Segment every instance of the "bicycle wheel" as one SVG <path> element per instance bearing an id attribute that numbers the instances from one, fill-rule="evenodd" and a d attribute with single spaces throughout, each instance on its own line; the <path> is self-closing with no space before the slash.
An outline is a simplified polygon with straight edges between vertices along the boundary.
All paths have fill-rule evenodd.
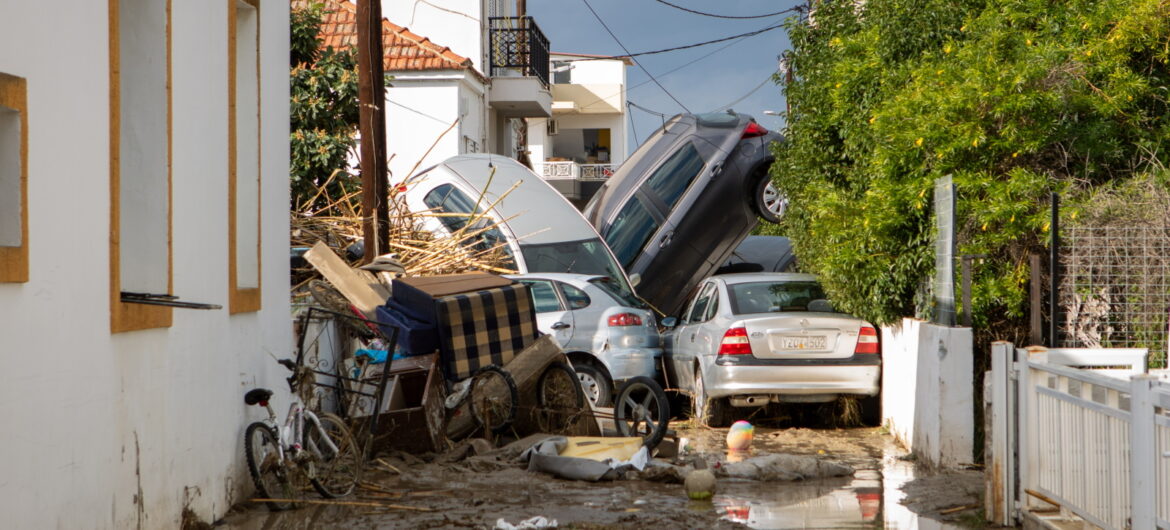
<path id="1" fill-rule="evenodd" d="M 332 413 L 321 413 L 318 418 L 321 424 L 320 428 L 309 420 L 305 424 L 305 440 L 306 448 L 313 456 L 313 466 L 310 483 L 323 498 L 334 498 L 343 497 L 352 493 L 360 478 L 363 462 L 362 451 L 342 419 Z M 326 439 L 337 449 L 331 448 Z"/>
<path id="2" fill-rule="evenodd" d="M 655 447 L 665 435 L 670 415 L 668 402 L 664 392 L 654 380 L 644 376 L 638 376 L 627 381 L 619 391 L 614 407 L 615 424 L 622 436 L 638 436 L 643 438 L 644 445 L 651 448 Z"/>
<path id="3" fill-rule="evenodd" d="M 507 430 L 515 418 L 518 406 L 518 391 L 514 379 L 500 367 L 495 365 L 481 367 L 474 375 L 469 393 L 470 406 L 473 417 L 487 430 L 495 434 L 501 434 Z"/>
<path id="4" fill-rule="evenodd" d="M 280 457 L 277 434 L 270 426 L 262 422 L 254 422 L 245 429 L 245 452 L 250 474 L 257 491 L 257 498 L 272 499 L 283 499 L 278 501 L 265 501 L 271 511 L 288 510 L 296 505 L 290 500 L 297 496 L 289 478 L 288 469 Z"/>
<path id="5" fill-rule="evenodd" d="M 575 371 L 565 363 L 557 362 L 549 365 L 542 374 L 537 385 L 537 406 L 536 417 L 538 425 L 544 433 L 560 433 L 572 426 L 576 418 L 585 407 L 585 397 Z"/>

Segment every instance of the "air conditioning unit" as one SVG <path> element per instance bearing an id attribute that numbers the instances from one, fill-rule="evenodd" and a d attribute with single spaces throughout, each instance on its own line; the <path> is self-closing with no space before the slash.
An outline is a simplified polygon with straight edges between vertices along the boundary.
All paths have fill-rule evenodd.
<path id="1" fill-rule="evenodd" d="M 559 132 L 559 125 L 557 120 L 551 118 L 547 120 L 547 134 L 550 136 L 556 136 Z"/>

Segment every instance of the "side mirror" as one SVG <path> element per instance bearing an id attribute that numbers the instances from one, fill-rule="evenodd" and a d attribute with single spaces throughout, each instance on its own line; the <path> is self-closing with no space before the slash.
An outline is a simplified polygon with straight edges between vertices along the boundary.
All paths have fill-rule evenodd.
<path id="1" fill-rule="evenodd" d="M 678 319 L 675 317 L 666 317 L 661 320 L 661 325 L 666 328 L 671 328 L 675 327 L 678 323 Z"/>
<path id="2" fill-rule="evenodd" d="M 635 273 L 629 276 L 629 281 L 632 288 L 640 284 L 641 278 L 642 280 L 640 273 Z"/>

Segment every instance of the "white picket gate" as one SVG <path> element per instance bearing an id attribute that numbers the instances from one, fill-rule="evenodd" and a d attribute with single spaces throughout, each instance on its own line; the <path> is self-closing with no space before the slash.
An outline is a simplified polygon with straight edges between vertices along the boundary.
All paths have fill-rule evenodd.
<path id="1" fill-rule="evenodd" d="M 1103 528 L 1170 529 L 1170 380 L 1145 373 L 1147 351 L 1143 349 L 1016 349 L 1011 343 L 993 343 L 990 392 L 991 414 L 987 461 L 987 519 L 1006 525 L 1016 524 L 1026 509 L 1056 505 L 1062 510 Z"/>

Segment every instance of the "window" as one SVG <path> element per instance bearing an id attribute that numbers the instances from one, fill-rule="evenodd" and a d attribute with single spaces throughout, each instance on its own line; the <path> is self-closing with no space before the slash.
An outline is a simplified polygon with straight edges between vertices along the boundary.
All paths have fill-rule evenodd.
<path id="1" fill-rule="evenodd" d="M 539 244 L 521 244 L 520 248 L 525 261 L 528 272 L 536 272 L 590 274 L 605 276 L 612 279 L 616 287 L 629 292 L 633 290 L 626 283 L 624 275 L 601 241 L 595 238 L 585 240 Z"/>
<path id="2" fill-rule="evenodd" d="M 260 253 L 260 129 L 259 26 L 259 0 L 228 0 L 228 209 L 229 313 L 256 311 L 260 309 Z"/>
<path id="3" fill-rule="evenodd" d="M 520 282 L 527 286 L 534 302 L 535 312 L 539 313 L 563 311 L 564 309 L 556 293 L 551 281 L 543 280 L 523 280 Z"/>
<path id="4" fill-rule="evenodd" d="M 27 85 L 25 79 L 0 73 L 0 282 L 28 282 L 27 170 Z"/>
<path id="5" fill-rule="evenodd" d="M 624 306 L 628 307 L 645 309 L 649 308 L 648 304 L 639 299 L 633 293 L 621 289 L 620 284 L 616 283 L 612 278 L 607 277 L 603 278 L 595 278 L 588 281 L 603 291 Z"/>
<path id="6" fill-rule="evenodd" d="M 680 199 L 690 184 L 702 171 L 704 164 L 703 160 L 695 146 L 688 142 L 654 171 L 647 181 L 646 186 L 659 196 L 669 209 L 673 209 Z"/>
<path id="7" fill-rule="evenodd" d="M 571 285 L 563 283 L 559 283 L 571 311 L 588 307 L 591 303 L 590 297 L 583 291 Z"/>
<path id="8" fill-rule="evenodd" d="M 795 282 L 755 282 L 732 285 L 729 290 L 733 312 L 739 314 L 790 311 L 809 311 L 810 302 L 817 300 L 827 302 L 825 293 L 819 283 L 806 281 Z M 833 310 L 826 302 L 813 309 L 818 311 Z"/>
<path id="9" fill-rule="evenodd" d="M 643 204 L 639 197 L 634 196 L 616 216 L 605 236 L 606 241 L 622 266 L 628 270 L 633 264 L 643 248 L 659 228 L 659 224 Z"/>
<path id="10" fill-rule="evenodd" d="M 572 63 L 568 61 L 552 61 L 553 84 L 571 84 L 571 70 L 573 67 Z"/>
<path id="11" fill-rule="evenodd" d="M 122 293 L 170 294 L 172 287 L 171 241 L 171 106 L 170 1 L 142 0 L 109 0 L 110 68 L 111 229 L 110 246 L 111 302 L 111 332 L 117 332 L 171 326 L 172 314 L 170 307 L 122 302 Z"/>
<path id="12" fill-rule="evenodd" d="M 701 291 L 691 309 L 686 320 L 687 323 L 692 323 L 705 321 L 705 316 L 708 310 L 708 306 L 713 298 L 714 292 L 714 284 L 709 283 L 702 287 Z"/>
<path id="13" fill-rule="evenodd" d="M 479 232 L 476 243 L 472 245 L 475 250 L 484 252 L 494 249 L 505 254 L 504 267 L 514 267 L 514 261 L 505 237 L 498 227 L 493 226 L 494 220 L 484 215 L 482 208 L 478 208 L 475 200 L 450 184 L 443 184 L 428 192 L 423 200 L 427 207 L 440 214 L 449 214 L 437 217 L 452 234 L 464 229 L 472 233 Z M 480 214 L 473 226 L 467 226 L 473 216 L 473 212 Z"/>

